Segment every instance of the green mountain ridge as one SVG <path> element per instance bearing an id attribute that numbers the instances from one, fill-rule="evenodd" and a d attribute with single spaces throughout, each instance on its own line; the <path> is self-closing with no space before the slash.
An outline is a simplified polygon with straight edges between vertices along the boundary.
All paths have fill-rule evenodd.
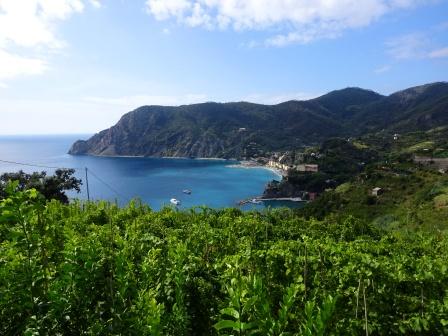
<path id="1" fill-rule="evenodd" d="M 373 91 L 359 88 L 349 88 L 338 90 L 308 101 L 289 101 L 275 105 L 264 105 L 245 102 L 227 103 L 207 103 L 177 106 L 143 106 L 124 115 L 116 125 L 95 135 L 89 139 L 77 141 L 70 150 L 69 154 L 80 155 L 118 156 L 122 155 L 137 156 L 205 157 L 235 158 L 239 159 L 253 156 L 268 151 L 290 150 L 300 146 L 316 144 L 332 137 L 350 137 L 383 130 L 394 132 L 402 131 L 427 130 L 448 123 L 448 82 L 439 82 L 416 87 L 397 92 L 388 96 L 383 96 Z"/>

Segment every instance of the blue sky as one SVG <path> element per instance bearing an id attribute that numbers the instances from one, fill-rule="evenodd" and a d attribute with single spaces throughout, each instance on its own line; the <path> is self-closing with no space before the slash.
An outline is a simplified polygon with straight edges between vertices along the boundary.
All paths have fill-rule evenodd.
<path id="1" fill-rule="evenodd" d="M 448 80 L 448 1 L 438 0 L 182 0 L 0 0 L 0 134 L 93 133 L 112 125 L 126 112 L 144 104 L 176 105 L 209 101 L 249 101 L 272 104 L 291 99 L 308 99 L 332 90 L 352 86 L 367 88 L 386 94 L 409 87 L 430 82 Z"/>

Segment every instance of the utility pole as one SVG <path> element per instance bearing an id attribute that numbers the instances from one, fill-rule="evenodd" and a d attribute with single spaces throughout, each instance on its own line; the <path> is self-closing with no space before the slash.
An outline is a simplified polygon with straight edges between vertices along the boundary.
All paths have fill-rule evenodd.
<path id="1" fill-rule="evenodd" d="M 90 201 L 90 193 L 89 189 L 88 176 L 88 169 L 89 168 L 85 167 L 85 171 L 86 183 L 87 193 L 88 201 Z"/>

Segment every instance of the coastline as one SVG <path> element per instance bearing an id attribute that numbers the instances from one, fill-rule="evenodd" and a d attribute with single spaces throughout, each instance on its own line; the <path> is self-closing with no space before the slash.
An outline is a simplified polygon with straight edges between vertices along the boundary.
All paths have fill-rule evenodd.
<path id="1" fill-rule="evenodd" d="M 77 156 L 86 156 L 110 158 L 140 158 L 147 159 L 145 158 L 152 159 L 175 159 L 196 160 L 221 161 L 239 161 L 236 159 L 229 159 L 213 157 L 212 158 L 202 157 L 192 157 L 170 156 L 155 156 L 133 155 L 109 155 L 87 154 L 73 154 L 67 153 L 68 155 Z"/>
<path id="2" fill-rule="evenodd" d="M 253 161 L 241 161 L 237 164 L 234 164 L 226 166 L 229 168 L 250 169 L 254 169 L 255 168 L 260 169 L 264 169 L 269 170 L 282 179 L 283 179 L 284 175 L 284 173 L 282 170 L 264 165 L 258 163 Z"/>
<path id="3" fill-rule="evenodd" d="M 198 157 L 163 157 L 161 158 L 174 159 L 182 159 L 199 160 L 216 161 L 238 161 L 233 159 L 216 158 Z"/>

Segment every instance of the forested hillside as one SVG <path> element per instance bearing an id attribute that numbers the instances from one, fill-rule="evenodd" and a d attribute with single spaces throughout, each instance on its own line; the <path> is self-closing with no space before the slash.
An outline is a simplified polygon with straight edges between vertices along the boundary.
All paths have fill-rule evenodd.
<path id="1" fill-rule="evenodd" d="M 442 82 L 415 87 L 387 96 L 383 96 L 372 91 L 358 88 L 349 88 L 331 92 L 318 98 L 306 101 L 290 101 L 276 105 L 262 105 L 243 102 L 222 104 L 216 103 L 207 103 L 174 107 L 158 106 L 143 106 L 123 116 L 116 125 L 95 135 L 86 141 L 82 140 L 75 143 L 70 150 L 70 154 L 151 156 L 243 158 L 257 157 L 271 151 L 294 150 L 299 147 L 318 144 L 332 137 L 360 136 L 385 130 L 391 132 L 425 131 L 438 126 L 448 125 L 448 83 Z"/>

